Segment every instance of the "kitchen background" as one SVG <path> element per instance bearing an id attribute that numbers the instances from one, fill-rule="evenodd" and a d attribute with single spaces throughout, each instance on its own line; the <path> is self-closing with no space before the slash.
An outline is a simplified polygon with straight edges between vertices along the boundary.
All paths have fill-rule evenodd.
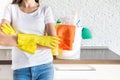
<path id="1" fill-rule="evenodd" d="M 70 15 L 75 12 L 77 12 L 77 18 L 80 19 L 80 22 L 82 26 L 86 26 L 87 27 L 91 30 L 93 38 L 91 39 L 86 40 L 82 40 L 81 45 L 81 46 L 96 47 L 107 47 L 112 51 L 118 55 L 120 55 L 120 34 L 120 21 L 120 0 L 40 0 L 41 4 L 43 4 L 50 5 L 52 8 L 55 20 L 57 21 L 57 19 L 65 17 L 68 15 Z M 0 19 L 1 19 L 6 5 L 12 1 L 13 0 L 0 0 L 1 5 L 0 6 Z M 9 49 L 7 52 L 8 53 L 10 53 Z M 4 52 L 4 50 L 1 50 L 1 52 Z M 107 54 L 106 51 L 105 53 Z M 96 57 L 97 58 L 100 56 Z M 9 57 L 9 54 L 8 55 Z"/>
<path id="2" fill-rule="evenodd" d="M 65 17 L 75 11 L 76 11 L 78 15 L 77 15 L 81 22 L 80 22 L 82 26 L 86 26 L 87 27 L 91 30 L 93 38 L 88 40 L 82 40 L 81 46 L 82 46 L 81 54 L 81 58 L 86 59 L 116 59 L 120 60 L 120 51 L 120 30 L 120 0 L 40 0 L 41 4 L 46 4 L 51 6 L 52 8 L 55 19 L 57 22 L 57 19 Z M 55 65 L 55 68 L 60 70 L 56 70 L 55 73 L 55 80 L 120 80 L 119 73 L 120 75 L 120 66 L 118 65 L 97 65 L 89 64 L 85 65 L 81 64 L 76 65 L 71 64 L 73 65 L 64 64 L 66 65 L 59 64 L 61 65 L 57 64 L 59 65 Z M 7 65 L 0 65 L 0 80 L 12 80 L 12 74 L 11 65 L 9 64 Z M 11 58 L 11 47 L 6 47 L 0 46 L 0 60 L 2 63 L 2 60 L 10 60 Z M 1 20 L 3 13 L 4 10 L 6 5 L 12 1 L 10 0 L 0 0 L 0 20 Z M 73 68 L 75 68 L 70 71 L 66 71 L 69 70 L 70 66 Z M 64 66 L 66 70 L 64 72 L 64 68 L 61 66 Z M 116 53 L 118 54 L 113 54 Z"/>
<path id="3" fill-rule="evenodd" d="M 119 36 L 120 32 L 120 0 L 40 0 L 41 3 L 44 4 L 50 5 L 52 8 L 55 19 L 56 20 L 60 18 L 64 17 L 69 14 L 73 11 L 76 11 L 78 15 L 77 15 L 80 20 L 81 20 L 81 24 L 84 26 L 86 26 L 91 30 L 93 37 L 92 39 L 88 40 L 82 40 L 82 46 L 109 46 L 109 48 L 118 53 L 120 53 L 120 34 Z M 0 20 L 3 13 L 5 6 L 12 0 L 0 0 L 1 5 L 0 6 Z"/>

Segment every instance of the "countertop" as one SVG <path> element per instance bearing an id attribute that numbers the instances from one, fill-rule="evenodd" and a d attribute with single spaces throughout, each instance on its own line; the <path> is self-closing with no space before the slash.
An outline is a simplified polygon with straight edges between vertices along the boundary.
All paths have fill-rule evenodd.
<path id="1" fill-rule="evenodd" d="M 55 64 L 120 64 L 120 60 L 66 60 L 58 59 L 54 59 L 53 62 Z M 7 64 L 11 65 L 12 61 L 10 60 L 2 60 L 1 62 L 0 60 L 0 65 L 9 65 Z"/>
<path id="2" fill-rule="evenodd" d="M 54 58 L 53 63 L 56 64 L 120 64 L 120 60 L 99 60 L 101 59 L 97 60 L 90 60 L 92 59 L 88 60 L 90 59 L 84 60 L 83 59 L 77 60 L 67 60 L 63 59 L 65 60 L 61 59 L 58 59 Z M 80 48 L 83 49 L 108 49 L 108 47 L 104 46 L 92 46 L 90 47 L 84 46 Z M 0 65 L 8 65 L 9 63 L 9 65 L 13 62 L 10 60 L 0 60 Z M 8 48 L 1 46 L 3 47 L 0 47 L 2 49 L 11 49 L 11 47 L 6 47 Z"/>

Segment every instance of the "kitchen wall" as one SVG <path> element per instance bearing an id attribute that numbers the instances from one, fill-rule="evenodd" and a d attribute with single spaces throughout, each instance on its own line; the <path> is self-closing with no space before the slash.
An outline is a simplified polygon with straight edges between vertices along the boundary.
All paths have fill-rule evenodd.
<path id="1" fill-rule="evenodd" d="M 4 12 L 4 10 L 7 4 L 8 4 L 13 0 L 0 0 L 0 22 L 2 17 L 2 16 Z"/>
<path id="2" fill-rule="evenodd" d="M 78 18 L 80 18 L 82 26 L 86 26 L 91 30 L 93 37 L 91 40 L 82 40 L 82 45 L 85 46 L 108 46 L 114 51 L 118 53 L 120 53 L 120 34 L 119 36 L 120 32 L 120 21 L 120 0 L 40 0 L 41 4 L 46 4 L 51 6 L 52 8 L 55 19 L 56 21 L 59 18 L 65 17 L 65 16 L 70 14 L 71 12 L 76 11 L 77 11 L 78 15 Z M 2 14 L 4 8 L 6 2 L 6 4 L 11 0 L 0 0 L 0 3 L 4 3 L 0 5 L 0 19 Z"/>

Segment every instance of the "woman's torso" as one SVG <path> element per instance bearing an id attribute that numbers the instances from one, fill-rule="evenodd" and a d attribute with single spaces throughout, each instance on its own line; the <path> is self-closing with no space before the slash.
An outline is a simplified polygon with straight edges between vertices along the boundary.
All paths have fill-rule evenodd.
<path id="1" fill-rule="evenodd" d="M 31 34 L 35 34 L 40 36 L 44 36 L 45 26 L 45 11 L 46 11 L 48 7 L 46 6 L 41 6 L 35 11 L 31 13 L 26 13 L 20 10 L 19 6 L 16 4 L 12 4 L 11 6 L 10 4 L 11 10 L 11 21 L 12 25 L 17 32 L 20 33 Z M 12 64 L 13 64 L 12 67 L 13 69 L 17 69 L 26 67 L 30 67 L 33 66 L 47 63 L 52 61 L 53 60 L 52 56 L 51 51 L 50 49 L 42 50 L 36 50 L 36 53 L 33 55 L 30 54 L 26 52 L 21 51 L 19 48 L 15 47 L 13 47 L 12 54 L 12 61 L 13 59 Z"/>

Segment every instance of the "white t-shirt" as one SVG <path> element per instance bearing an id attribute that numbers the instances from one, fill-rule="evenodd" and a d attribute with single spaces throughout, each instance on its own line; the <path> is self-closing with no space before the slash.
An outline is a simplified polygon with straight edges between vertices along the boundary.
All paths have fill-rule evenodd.
<path id="1" fill-rule="evenodd" d="M 5 11 L 3 19 L 5 19 L 11 23 L 15 30 L 19 33 L 19 32 L 21 33 L 32 34 L 36 34 L 40 36 L 43 36 L 44 34 L 45 28 L 45 24 L 50 23 L 54 23 L 54 21 L 52 13 L 51 8 L 47 6 L 43 6 L 39 5 L 41 6 L 35 11 L 31 13 L 24 13 L 24 12 L 20 10 L 19 6 L 16 4 L 11 4 L 9 5 L 8 5 Z M 23 51 L 16 47 L 13 47 L 12 52 L 12 68 L 13 70 L 22 68 L 34 66 L 43 64 L 47 63 L 52 62 L 53 59 L 52 54 L 50 49 L 40 50 L 36 50 L 36 53 L 33 55 Z"/>

